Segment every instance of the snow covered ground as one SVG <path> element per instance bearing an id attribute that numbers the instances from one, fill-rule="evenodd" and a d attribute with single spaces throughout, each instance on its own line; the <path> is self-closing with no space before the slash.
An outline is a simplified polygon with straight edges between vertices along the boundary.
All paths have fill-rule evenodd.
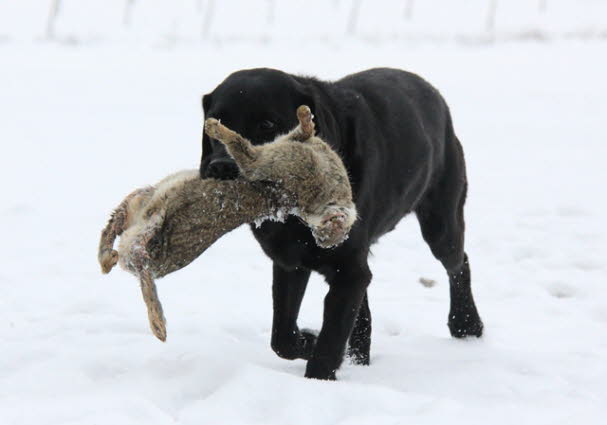
<path id="1" fill-rule="evenodd" d="M 169 49 L 109 44 L 84 47 L 14 41 L 0 45 L 0 176 L 2 180 L 0 270 L 0 423 L 13 425 L 50 424 L 350 424 L 600 424 L 607 415 L 607 235 L 605 228 L 606 196 L 607 42 L 501 43 L 491 46 L 380 44 L 308 44 L 296 50 L 289 43 L 180 46 Z M 200 95 L 214 88 L 231 70 L 266 65 L 330 79 L 380 64 L 408 69 L 425 76 L 440 89 L 452 107 L 457 132 L 465 147 L 471 187 L 467 207 L 467 250 L 470 256 L 476 300 L 487 330 L 482 340 L 451 340 L 447 329 L 448 285 L 446 276 L 423 242 L 415 218 L 408 218 L 373 249 L 370 303 L 375 318 L 371 367 L 344 364 L 335 383 L 303 379 L 305 362 L 280 360 L 269 348 L 271 317 L 271 266 L 245 227 L 228 235 L 189 267 L 158 282 L 168 321 L 168 341 L 163 345 L 151 335 L 136 279 L 119 270 L 102 277 L 95 259 L 98 237 L 111 209 L 133 188 L 156 181 L 174 170 L 198 166 L 201 125 Z M 315 275 L 304 301 L 300 326 L 319 328 L 326 285 Z M 417 282 L 421 276 L 438 281 L 431 289 Z"/>

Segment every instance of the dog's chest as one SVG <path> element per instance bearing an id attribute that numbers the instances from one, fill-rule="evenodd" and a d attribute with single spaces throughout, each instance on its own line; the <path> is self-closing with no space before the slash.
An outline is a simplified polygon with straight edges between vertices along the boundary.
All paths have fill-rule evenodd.
<path id="1" fill-rule="evenodd" d="M 260 244 L 264 252 L 274 261 L 286 268 L 303 267 L 314 269 L 318 265 L 322 258 L 322 249 L 317 246 L 309 228 L 300 222 L 296 217 L 290 216 L 285 223 L 272 222 L 268 221 L 263 223 L 261 226 L 251 225 L 255 237 Z"/>

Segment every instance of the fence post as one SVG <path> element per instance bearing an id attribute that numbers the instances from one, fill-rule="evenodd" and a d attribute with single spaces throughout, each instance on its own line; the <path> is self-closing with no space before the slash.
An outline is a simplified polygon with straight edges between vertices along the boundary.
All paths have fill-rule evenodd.
<path id="1" fill-rule="evenodd" d="M 123 25 L 126 27 L 130 27 L 131 22 L 132 10 L 135 0 L 125 0 L 123 19 Z"/>
<path id="2" fill-rule="evenodd" d="M 267 9 L 266 24 L 269 25 L 273 24 L 275 19 L 275 11 L 276 1 L 274 0 L 266 0 L 267 2 Z"/>
<path id="3" fill-rule="evenodd" d="M 405 19 L 410 20 L 412 19 L 413 13 L 414 4 L 414 0 L 406 0 L 404 15 Z"/>
<path id="4" fill-rule="evenodd" d="M 491 0 L 489 5 L 486 24 L 486 30 L 490 32 L 493 32 L 495 28 L 497 6 L 498 0 Z"/>
<path id="5" fill-rule="evenodd" d="M 362 0 L 353 0 L 352 3 L 349 16 L 347 30 L 348 34 L 355 35 L 357 26 L 359 13 Z"/>
<path id="6" fill-rule="evenodd" d="M 46 33 L 46 39 L 50 40 L 54 39 L 55 35 L 55 22 L 58 16 L 60 8 L 60 0 L 51 0 L 51 3 L 47 20 Z"/>
<path id="7" fill-rule="evenodd" d="M 208 0 L 206 10 L 203 18 L 202 37 L 205 40 L 209 38 L 210 30 L 214 18 L 215 0 Z"/>

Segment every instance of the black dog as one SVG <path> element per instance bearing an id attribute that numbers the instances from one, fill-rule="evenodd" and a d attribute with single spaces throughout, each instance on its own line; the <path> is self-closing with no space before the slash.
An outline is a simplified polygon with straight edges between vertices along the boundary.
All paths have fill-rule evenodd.
<path id="1" fill-rule="evenodd" d="M 281 358 L 307 358 L 306 378 L 333 379 L 342 361 L 347 341 L 350 355 L 357 364 L 369 364 L 371 318 L 366 292 L 372 277 L 367 261 L 370 246 L 381 236 L 394 228 L 401 218 L 409 212 L 416 212 L 424 238 L 449 275 L 451 304 L 447 323 L 453 337 L 481 336 L 483 326 L 472 297 L 468 259 L 464 251 L 464 223 L 463 210 L 467 188 L 465 165 L 461 145 L 455 135 L 448 107 L 438 91 L 418 76 L 401 70 L 380 68 L 351 75 L 336 82 L 326 82 L 269 69 L 253 69 L 233 73 L 211 93 L 203 97 L 204 118 L 213 117 L 257 144 L 267 142 L 297 126 L 294 110 L 301 105 L 308 105 L 313 110 L 318 134 L 340 154 L 349 172 L 359 217 L 345 243 L 335 249 L 322 249 L 315 244 L 309 229 L 293 216 L 284 223 L 268 222 L 251 229 L 263 250 L 273 261 L 273 299 L 274 311 L 271 346 Z M 300 305 L 312 270 L 322 274 L 331 287 L 325 299 L 323 326 L 318 336 L 298 330 L 297 321 Z M 200 172 L 202 177 L 233 178 L 238 175 L 238 169 L 221 144 L 204 135 Z"/>

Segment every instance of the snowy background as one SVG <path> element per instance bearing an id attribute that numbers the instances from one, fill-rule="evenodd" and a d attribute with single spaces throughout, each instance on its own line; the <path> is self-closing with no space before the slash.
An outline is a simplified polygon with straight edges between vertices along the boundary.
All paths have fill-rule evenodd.
<path id="1" fill-rule="evenodd" d="M 315 424 L 600 424 L 607 415 L 607 233 L 605 226 L 607 168 L 607 1 L 338 1 L 186 1 L 62 0 L 54 10 L 52 1 L 0 0 L 0 176 L 2 180 L 0 271 L 0 425 L 53 424 Z M 447 328 L 448 278 L 423 241 L 412 216 L 374 247 L 371 263 L 374 279 L 369 291 L 374 324 L 371 367 L 344 364 L 335 383 L 304 380 L 305 362 L 280 360 L 269 348 L 271 319 L 271 265 L 245 227 L 226 236 L 191 266 L 158 282 L 168 321 L 168 341 L 163 345 L 151 335 L 136 279 L 119 270 L 102 277 L 95 259 L 99 233 L 111 209 L 132 189 L 155 181 L 176 170 L 199 166 L 201 121 L 200 96 L 212 89 L 231 71 L 263 65 L 331 80 L 373 66 L 392 66 L 418 72 L 438 87 L 450 104 L 467 159 L 470 187 L 466 213 L 474 292 L 487 332 L 481 340 L 451 340 Z M 314 275 L 304 302 L 299 325 L 319 329 L 326 285 Z M 431 289 L 417 283 L 421 276 L 438 281 Z"/>

